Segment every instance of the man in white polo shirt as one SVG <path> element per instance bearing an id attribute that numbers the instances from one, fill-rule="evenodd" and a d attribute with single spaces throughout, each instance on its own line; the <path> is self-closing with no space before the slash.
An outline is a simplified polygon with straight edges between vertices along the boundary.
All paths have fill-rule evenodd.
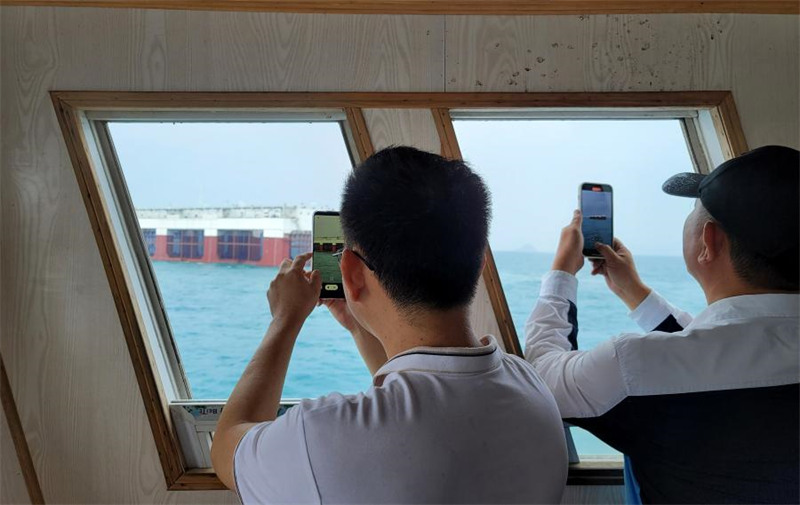
<path id="1" fill-rule="evenodd" d="M 283 263 L 267 294 L 273 319 L 259 348 L 230 397 L 215 432 L 211 458 L 221 481 L 237 491 L 244 503 L 552 503 L 560 501 L 567 475 L 567 455 L 562 425 L 554 398 L 529 364 L 500 350 L 493 336 L 477 337 L 469 325 L 469 307 L 481 274 L 489 224 L 489 194 L 481 179 L 462 163 L 404 146 L 380 151 L 354 170 L 345 184 L 341 213 L 346 246 L 340 258 L 347 303 L 326 303 L 336 318 L 351 332 L 366 363 L 374 375 L 373 387 L 357 395 L 332 394 L 315 400 L 306 400 L 275 419 L 292 349 L 303 322 L 319 302 L 320 273 L 303 271 L 309 254 Z"/>

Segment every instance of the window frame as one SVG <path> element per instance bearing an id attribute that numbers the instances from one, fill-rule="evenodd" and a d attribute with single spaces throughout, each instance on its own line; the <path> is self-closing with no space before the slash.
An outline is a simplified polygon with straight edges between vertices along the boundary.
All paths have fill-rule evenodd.
<path id="1" fill-rule="evenodd" d="M 218 229 L 217 257 L 225 262 L 238 263 L 255 263 L 261 261 L 263 257 L 263 231 L 259 230 L 245 229 Z M 245 257 L 242 259 L 238 253 L 245 250 Z M 229 250 L 231 256 L 227 256 Z M 257 254 L 253 253 L 257 250 Z"/>
<path id="2" fill-rule="evenodd" d="M 354 165 L 374 153 L 362 108 L 392 109 L 401 108 L 430 109 L 440 140 L 442 156 L 461 158 L 450 114 L 466 110 L 497 114 L 507 113 L 592 115 L 615 114 L 674 114 L 691 112 L 682 122 L 695 168 L 703 174 L 722 161 L 748 150 L 732 95 L 729 91 L 554 93 L 319 93 L 137 92 L 51 91 L 51 96 L 115 302 L 169 490 L 200 490 L 225 489 L 211 469 L 188 469 L 179 441 L 178 430 L 170 415 L 170 405 L 193 403 L 179 400 L 191 396 L 173 340 L 163 336 L 170 335 L 163 306 L 155 281 L 141 284 L 141 278 L 155 279 L 146 245 L 120 170 L 109 169 L 109 164 L 120 166 L 105 122 L 116 120 L 232 121 L 273 119 L 280 122 L 306 115 L 320 119 L 337 116 Z M 518 354 L 522 352 L 491 252 L 489 248 L 483 277 L 506 351 Z M 620 462 L 589 462 L 571 466 L 568 484 L 622 484 Z M 161 350 L 153 350 L 150 339 L 156 338 Z M 147 307 L 158 308 L 147 315 Z"/>

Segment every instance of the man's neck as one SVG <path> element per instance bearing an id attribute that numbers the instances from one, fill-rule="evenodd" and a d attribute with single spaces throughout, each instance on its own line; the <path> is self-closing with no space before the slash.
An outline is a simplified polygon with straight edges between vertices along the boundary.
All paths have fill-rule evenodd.
<path id="1" fill-rule="evenodd" d="M 784 291 L 755 287 L 741 281 L 737 278 L 731 279 L 731 276 L 721 276 L 717 282 L 711 283 L 704 289 L 708 305 L 720 300 L 737 296 L 765 294 L 795 294 L 798 292 Z"/>
<path id="2" fill-rule="evenodd" d="M 474 333 L 469 322 L 468 308 L 460 308 L 447 311 L 434 311 L 414 314 L 410 316 L 395 313 L 396 317 L 389 318 L 386 325 L 378 331 L 388 359 L 396 355 L 416 347 L 478 347 L 482 345 Z"/>

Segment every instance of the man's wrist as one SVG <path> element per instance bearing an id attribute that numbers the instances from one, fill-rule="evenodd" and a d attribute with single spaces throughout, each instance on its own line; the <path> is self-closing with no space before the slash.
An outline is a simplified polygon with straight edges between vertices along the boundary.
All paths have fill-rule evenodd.
<path id="1" fill-rule="evenodd" d="M 562 261 L 557 259 L 553 263 L 550 270 L 556 270 L 565 272 L 572 275 L 576 275 L 580 267 L 577 268 L 568 264 L 570 262 Z"/>
<path id="2" fill-rule="evenodd" d="M 296 338 L 305 321 L 306 317 L 302 317 L 298 315 L 286 314 L 281 314 L 273 317 L 272 321 L 270 323 L 270 328 L 273 329 L 283 335 L 288 334 L 293 334 Z"/>
<path id="3" fill-rule="evenodd" d="M 626 305 L 631 312 L 636 309 L 647 297 L 651 293 L 652 289 L 640 282 L 631 288 L 623 292 L 620 297 Z"/>

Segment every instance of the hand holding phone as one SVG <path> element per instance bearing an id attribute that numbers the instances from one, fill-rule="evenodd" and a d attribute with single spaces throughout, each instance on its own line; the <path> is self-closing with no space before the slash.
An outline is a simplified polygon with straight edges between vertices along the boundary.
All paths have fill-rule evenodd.
<path id="1" fill-rule="evenodd" d="M 552 266 L 552 270 L 557 270 L 566 272 L 575 275 L 583 266 L 585 261 L 582 252 L 582 248 L 583 238 L 581 230 L 581 214 L 577 209 L 569 223 L 562 229 L 554 260 Z"/>
<path id="2" fill-rule="evenodd" d="M 608 245 L 613 245 L 613 207 L 612 188 L 609 184 L 583 183 L 580 189 L 580 207 L 583 217 L 581 229 L 584 239 L 583 253 L 585 257 L 602 259 L 602 254 L 594 247 L 597 242 Z"/>

